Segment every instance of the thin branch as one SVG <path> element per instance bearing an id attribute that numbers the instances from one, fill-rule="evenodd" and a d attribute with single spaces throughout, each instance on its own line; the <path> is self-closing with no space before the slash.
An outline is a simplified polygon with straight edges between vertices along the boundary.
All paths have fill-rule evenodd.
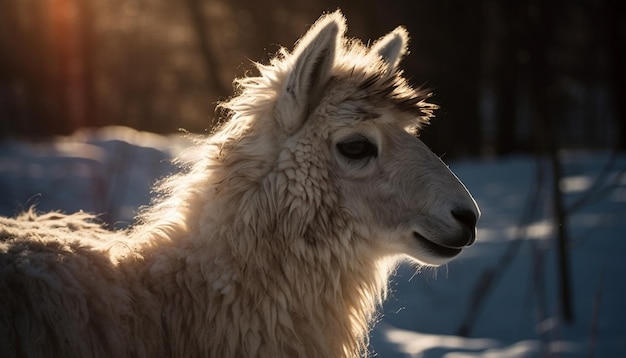
<path id="1" fill-rule="evenodd" d="M 542 184 L 544 179 L 541 167 L 540 156 L 537 156 L 536 171 L 536 181 L 530 185 L 532 192 L 528 195 L 521 215 L 515 229 L 515 234 L 513 239 L 508 245 L 504 253 L 500 258 L 495 266 L 489 268 L 484 271 L 478 281 L 472 293 L 469 306 L 465 317 L 457 331 L 457 335 L 464 337 L 469 336 L 474 325 L 482 310 L 487 298 L 508 267 L 514 260 L 524 242 L 527 235 L 528 224 L 532 222 L 539 202 Z"/>

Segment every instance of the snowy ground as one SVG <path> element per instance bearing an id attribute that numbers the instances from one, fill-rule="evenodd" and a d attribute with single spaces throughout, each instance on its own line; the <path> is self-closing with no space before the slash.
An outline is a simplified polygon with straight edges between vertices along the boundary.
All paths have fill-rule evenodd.
<path id="1" fill-rule="evenodd" d="M 560 317 L 559 291 L 554 230 L 550 222 L 549 177 L 537 170 L 547 166 L 529 157 L 468 161 L 451 163 L 451 167 L 474 195 L 483 213 L 479 226 L 478 241 L 455 261 L 443 267 L 420 271 L 407 265 L 401 266 L 392 281 L 392 291 L 379 323 L 372 332 L 372 348 L 381 357 L 617 357 L 626 356 L 626 270 L 621 257 L 626 251 L 626 154 L 611 158 L 608 153 L 568 153 L 565 157 L 563 188 L 567 194 L 566 205 L 573 209 L 567 226 L 571 239 L 569 244 L 572 277 L 573 323 L 567 324 Z M 0 142 L 0 214 L 10 216 L 36 203 L 39 210 L 85 211 L 108 213 L 101 217 L 115 228 L 129 225 L 138 206 L 149 203 L 151 182 L 175 170 L 168 160 L 184 146 L 185 140 L 163 137 L 122 128 L 106 128 L 96 132 L 85 131 L 53 142 L 31 143 L 12 141 Z M 490 272 L 494 274 L 488 293 L 478 299 L 476 288 Z M 529 225 L 519 226 L 524 216 Z"/>

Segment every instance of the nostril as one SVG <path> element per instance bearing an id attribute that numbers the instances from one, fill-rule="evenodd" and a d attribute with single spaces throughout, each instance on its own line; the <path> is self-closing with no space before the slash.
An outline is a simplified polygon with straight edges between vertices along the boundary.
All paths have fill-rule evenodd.
<path id="1" fill-rule="evenodd" d="M 473 211 L 464 209 L 455 209 L 451 211 L 451 213 L 454 218 L 470 228 L 473 229 L 475 228 L 477 221 L 477 217 L 475 213 Z"/>
<path id="2" fill-rule="evenodd" d="M 477 215 L 473 211 L 464 209 L 455 209 L 451 211 L 452 216 L 458 221 L 465 225 L 469 229 L 471 233 L 470 232 L 469 242 L 465 245 L 469 246 L 473 244 L 475 240 L 476 236 L 476 231 Z"/>

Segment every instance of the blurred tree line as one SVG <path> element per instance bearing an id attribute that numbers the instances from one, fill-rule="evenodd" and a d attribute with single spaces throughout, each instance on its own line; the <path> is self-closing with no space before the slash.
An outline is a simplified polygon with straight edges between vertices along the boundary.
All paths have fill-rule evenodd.
<path id="1" fill-rule="evenodd" d="M 250 61 L 266 62 L 281 44 L 289 49 L 322 12 L 341 8 L 348 19 L 348 36 L 372 41 L 402 23 L 412 34 L 411 52 L 402 65 L 414 85 L 425 85 L 435 92 L 434 102 L 442 106 L 431 126 L 424 131 L 423 138 L 438 153 L 447 157 L 463 155 L 496 155 L 533 150 L 537 141 L 555 139 L 566 148 L 626 148 L 626 58 L 626 17 L 619 0 L 535 0 L 425 1 L 235 0 L 0 0 L 0 135 L 34 137 L 69 133 L 79 127 L 117 124 L 163 133 L 184 129 L 195 132 L 205 131 L 216 121 L 215 103 L 232 95 L 232 79 L 255 71 Z"/>

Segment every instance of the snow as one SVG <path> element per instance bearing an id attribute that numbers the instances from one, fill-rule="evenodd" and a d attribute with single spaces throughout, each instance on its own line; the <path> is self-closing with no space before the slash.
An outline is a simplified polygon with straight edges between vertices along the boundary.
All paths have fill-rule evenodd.
<path id="1" fill-rule="evenodd" d="M 601 152 L 569 152 L 563 154 L 565 176 L 559 187 L 566 193 L 565 202 L 571 213 L 566 227 L 570 236 L 569 249 L 573 311 L 573 323 L 566 323 L 561 317 L 555 231 L 552 221 L 548 164 L 526 155 L 487 160 L 467 160 L 450 163 L 453 170 L 473 194 L 482 210 L 477 242 L 449 264 L 438 268 L 421 268 L 406 264 L 400 266 L 391 281 L 391 294 L 371 335 L 372 350 L 380 357 L 513 358 L 528 357 L 614 357 L 626 355 L 626 291 L 624 287 L 626 272 L 622 257 L 626 250 L 626 155 Z M 0 141 L 0 214 L 11 216 L 35 204 L 42 211 L 57 210 L 72 212 L 80 210 L 101 213 L 104 221 L 117 228 L 130 224 L 138 208 L 150 202 L 152 182 L 176 170 L 169 159 L 179 154 L 187 142 L 178 135 L 165 137 L 120 127 L 109 127 L 98 130 L 83 130 L 72 136 L 38 143 L 10 140 Z M 488 291 L 480 290 L 489 274 L 493 279 Z"/>

